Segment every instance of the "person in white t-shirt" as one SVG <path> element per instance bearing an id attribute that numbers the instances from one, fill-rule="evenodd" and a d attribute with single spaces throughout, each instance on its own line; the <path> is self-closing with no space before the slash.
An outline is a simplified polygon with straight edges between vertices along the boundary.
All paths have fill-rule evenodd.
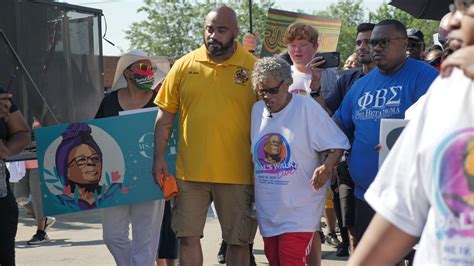
<path id="1" fill-rule="evenodd" d="M 438 265 L 474 265 L 474 80 L 465 74 L 474 64 L 465 61 L 461 69 L 455 68 L 449 71 L 450 76 L 446 78 L 438 77 L 429 89 L 425 99 L 420 106 L 414 109 L 411 120 L 398 140 L 365 195 L 365 199 L 377 212 L 361 242 L 349 261 L 349 265 L 393 265 L 402 258 L 419 239 L 419 244 L 415 257 L 414 264 Z M 450 25 L 454 29 L 451 33 L 462 40 L 463 46 L 459 51 L 467 51 L 474 46 L 474 0 L 456 0 Z"/>
<path id="2" fill-rule="evenodd" d="M 320 67 L 326 62 L 321 56 L 316 56 L 319 46 L 318 40 L 319 34 L 315 28 L 308 24 L 296 22 L 289 25 L 286 31 L 283 39 L 288 49 L 288 53 L 293 64 L 291 67 L 293 82 L 289 87 L 289 92 L 304 95 L 313 96 L 324 107 L 324 99 L 328 96 L 330 91 L 334 88 L 337 81 L 337 73 L 335 68 L 324 68 Z"/>
<path id="3" fill-rule="evenodd" d="M 265 253 L 271 265 L 303 265 L 307 262 L 314 233 L 318 230 L 333 167 L 337 164 L 344 150 L 349 148 L 349 142 L 343 133 L 318 103 L 309 97 L 289 93 L 288 88 L 292 82 L 290 65 L 279 57 L 269 57 L 257 60 L 252 75 L 253 88 L 262 99 L 253 106 L 251 118 L 251 136 L 255 181 L 255 194 L 257 219 L 264 242 Z"/>
<path id="4" fill-rule="evenodd" d="M 289 87 L 289 92 L 313 97 L 330 115 L 331 111 L 327 107 L 325 101 L 328 97 L 331 91 L 334 90 L 338 78 L 335 68 L 322 68 L 326 61 L 315 53 L 319 50 L 319 33 L 314 27 L 309 24 L 298 22 L 294 22 L 287 27 L 283 39 L 288 49 L 288 54 L 292 63 L 291 67 L 293 82 Z M 325 219 L 329 229 L 328 242 L 335 244 L 339 243 L 335 232 L 336 222 L 336 215 L 334 207 L 332 204 L 332 197 L 328 193 L 327 198 L 325 212 Z M 313 248 L 315 253 L 312 257 L 311 263 L 318 265 L 322 262 L 316 258 L 320 255 L 321 240 L 324 240 L 324 235 L 321 229 L 316 237 Z"/>

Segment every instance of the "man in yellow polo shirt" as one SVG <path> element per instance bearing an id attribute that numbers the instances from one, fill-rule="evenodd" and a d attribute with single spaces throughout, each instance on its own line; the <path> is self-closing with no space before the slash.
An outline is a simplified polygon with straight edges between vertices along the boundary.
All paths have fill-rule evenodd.
<path id="1" fill-rule="evenodd" d="M 256 99 L 249 79 L 256 59 L 235 40 L 239 33 L 235 11 L 224 5 L 219 5 L 206 16 L 204 32 L 204 45 L 178 60 L 168 74 L 154 102 L 160 107 L 155 126 L 155 148 L 153 174 L 157 181 L 161 172 L 168 175 L 168 167 L 165 162 L 164 155 L 171 132 L 172 122 L 177 112 L 179 117 L 179 139 L 176 171 L 179 193 L 173 210 L 172 227 L 180 241 L 179 265 L 202 265 L 203 261 L 200 239 L 203 234 L 207 211 L 212 201 L 215 205 L 221 226 L 223 239 L 228 243 L 226 260 L 229 265 L 249 265 L 249 253 L 248 244 L 253 242 L 256 229 L 256 221 L 251 212 L 251 205 L 253 201 L 253 173 L 250 149 L 250 119 L 251 109 Z"/>

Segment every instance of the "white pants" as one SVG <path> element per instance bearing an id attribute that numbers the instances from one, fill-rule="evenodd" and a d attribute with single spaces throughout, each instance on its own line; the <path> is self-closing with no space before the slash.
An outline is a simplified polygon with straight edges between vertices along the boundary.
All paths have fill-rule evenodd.
<path id="1" fill-rule="evenodd" d="M 165 204 L 165 200 L 157 200 L 142 203 L 125 205 L 102 209 L 103 238 L 107 247 L 112 254 L 117 265 L 120 266 L 154 266 L 157 254 L 161 226 Z M 130 223 L 132 228 L 132 239 L 129 238 L 129 233 Z"/>

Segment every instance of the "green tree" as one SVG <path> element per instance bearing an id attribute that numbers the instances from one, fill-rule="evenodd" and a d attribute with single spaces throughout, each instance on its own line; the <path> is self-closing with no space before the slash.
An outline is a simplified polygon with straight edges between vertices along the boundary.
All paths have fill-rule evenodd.
<path id="1" fill-rule="evenodd" d="M 433 43 L 432 35 L 438 31 L 439 22 L 438 21 L 418 19 L 415 18 L 409 14 L 397 8 L 391 6 L 386 3 L 384 3 L 377 9 L 375 13 L 371 13 L 370 15 L 372 22 L 376 23 L 382 20 L 387 19 L 396 19 L 404 23 L 407 28 L 419 28 L 424 34 L 424 38 L 425 44 L 429 45 Z"/>
<path id="2" fill-rule="evenodd" d="M 339 19 L 342 21 L 342 24 L 337 47 L 337 51 L 339 51 L 341 55 L 341 59 L 344 60 L 352 54 L 355 50 L 355 43 L 356 31 L 357 25 L 365 21 L 365 10 L 362 3 L 362 0 L 339 0 L 338 2 L 329 6 L 327 10 L 316 12 L 315 15 L 328 18 Z"/>
<path id="3" fill-rule="evenodd" d="M 126 37 L 131 42 L 131 49 L 141 49 L 151 54 L 162 55 L 178 58 L 191 51 L 199 47 L 202 43 L 202 38 L 204 22 L 206 14 L 214 7 L 218 1 L 212 1 L 208 0 L 204 1 L 168 0 L 144 0 L 144 4 L 137 11 L 146 15 L 148 18 L 142 21 L 133 23 L 129 29 L 125 31 Z M 264 32 L 266 15 L 268 10 L 273 4 L 272 0 L 262 0 L 257 2 L 253 0 L 253 25 L 254 31 Z M 240 41 L 243 34 L 249 30 L 249 26 L 248 1 L 230 0 L 226 3 L 235 10 L 238 17 L 241 32 L 239 39 Z"/>
<path id="4" fill-rule="evenodd" d="M 432 43 L 432 34 L 437 32 L 438 28 L 438 22 L 436 21 L 417 19 L 405 12 L 397 8 L 391 6 L 386 3 L 382 4 L 375 12 L 367 12 L 367 9 L 363 5 L 361 0 L 339 0 L 338 2 L 329 6 L 326 10 L 316 12 L 313 14 L 322 17 L 342 19 L 342 25 L 337 48 L 337 49 L 341 54 L 341 59 L 345 60 L 348 56 L 354 52 L 355 46 L 356 29 L 358 24 L 365 22 L 371 22 L 376 23 L 384 19 L 396 19 L 405 24 L 407 28 L 418 28 L 425 34 L 425 43 L 428 45 Z"/>

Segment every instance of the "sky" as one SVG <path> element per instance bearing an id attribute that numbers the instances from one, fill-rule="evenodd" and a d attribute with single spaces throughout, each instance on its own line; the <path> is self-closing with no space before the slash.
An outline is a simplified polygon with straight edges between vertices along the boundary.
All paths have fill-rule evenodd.
<path id="1" fill-rule="evenodd" d="M 106 38 L 115 44 L 115 47 L 103 40 L 103 55 L 120 55 L 123 51 L 127 51 L 129 47 L 129 41 L 125 39 L 125 32 L 133 22 L 137 22 L 143 20 L 147 16 L 143 13 L 137 13 L 136 10 L 143 5 L 143 0 L 63 0 L 59 2 L 66 2 L 70 4 L 84 6 L 102 10 L 106 18 L 108 30 Z M 331 4 L 337 2 L 337 0 L 276 0 L 273 8 L 290 11 L 294 11 L 298 9 L 304 10 L 308 10 L 308 12 L 324 10 Z M 366 8 L 372 11 L 378 8 L 386 0 L 363 0 L 363 3 Z M 104 20 L 102 20 L 102 29 L 104 32 Z"/>

